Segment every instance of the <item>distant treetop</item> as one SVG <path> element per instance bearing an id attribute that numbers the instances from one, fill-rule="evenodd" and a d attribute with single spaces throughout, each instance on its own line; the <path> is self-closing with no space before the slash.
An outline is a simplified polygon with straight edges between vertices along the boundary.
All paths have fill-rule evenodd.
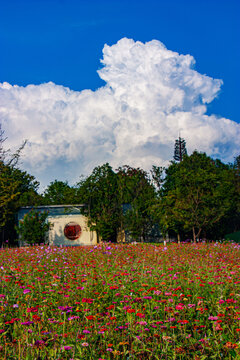
<path id="1" fill-rule="evenodd" d="M 179 138 L 175 141 L 174 154 L 174 160 L 177 161 L 181 162 L 183 160 L 183 156 L 186 155 L 187 155 L 186 143 L 184 139 L 179 136 Z"/>

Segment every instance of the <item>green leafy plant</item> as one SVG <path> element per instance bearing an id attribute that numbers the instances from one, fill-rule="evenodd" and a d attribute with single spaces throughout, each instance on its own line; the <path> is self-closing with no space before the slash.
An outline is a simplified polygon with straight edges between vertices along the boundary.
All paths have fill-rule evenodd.
<path id="1" fill-rule="evenodd" d="M 34 209 L 31 210 L 31 211 L 24 216 L 23 220 L 20 221 L 18 226 L 16 230 L 22 240 L 29 244 L 40 244 L 45 242 L 47 232 L 48 232 L 51 227 L 51 223 L 47 222 L 48 212 L 40 212 Z"/>

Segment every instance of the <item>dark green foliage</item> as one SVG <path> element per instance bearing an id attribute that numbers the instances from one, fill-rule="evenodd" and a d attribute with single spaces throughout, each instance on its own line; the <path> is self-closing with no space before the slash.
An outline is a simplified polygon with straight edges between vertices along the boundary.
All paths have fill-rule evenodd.
<path id="1" fill-rule="evenodd" d="M 238 155 L 235 159 L 233 166 L 234 180 L 235 191 L 236 197 L 236 210 L 240 215 L 240 155 Z M 240 228 L 240 225 L 239 226 Z"/>
<path id="2" fill-rule="evenodd" d="M 77 194 L 77 189 L 73 187 L 70 187 L 67 181 L 65 182 L 56 180 L 50 183 L 50 184 L 44 192 L 44 203 L 48 205 L 52 205 L 71 204 L 77 204 L 79 200 Z"/>
<path id="3" fill-rule="evenodd" d="M 108 163 L 95 168 L 90 176 L 83 180 L 79 184 L 79 196 L 82 202 L 86 204 L 85 213 L 88 217 L 91 229 L 96 230 L 103 240 L 107 240 L 116 241 L 117 234 L 123 230 L 127 230 L 131 237 L 137 240 L 145 240 L 153 225 L 150 209 L 155 196 L 155 191 L 146 172 L 138 168 L 136 169 L 128 166 L 124 166 L 118 169 L 116 174 Z M 128 204 L 127 211 L 123 211 L 124 204 Z"/>
<path id="4" fill-rule="evenodd" d="M 159 195 L 161 191 L 164 181 L 164 177 L 165 169 L 162 167 L 157 166 L 153 165 L 151 170 L 150 171 L 152 180 L 152 184 L 153 184 L 156 190 L 156 194 Z"/>
<path id="5" fill-rule="evenodd" d="M 48 214 L 47 212 L 40 212 L 34 209 L 33 208 L 30 212 L 25 215 L 23 220 L 20 221 L 18 227 L 16 227 L 17 233 L 19 234 L 21 241 L 23 241 L 29 244 L 40 244 L 45 242 L 46 233 L 48 232 L 51 226 L 51 224 L 46 221 Z"/>
<path id="6" fill-rule="evenodd" d="M 103 240 L 107 240 L 116 241 L 118 229 L 120 228 L 121 214 L 122 210 L 119 202 L 118 183 L 117 176 L 110 165 L 107 163 L 103 165 L 95 168 L 90 176 L 80 181 L 79 185 L 79 198 L 81 202 L 86 204 L 85 213 L 88 217 L 89 225 L 91 229 L 96 231 Z"/>
<path id="7" fill-rule="evenodd" d="M 17 167 L 21 152 L 27 142 L 23 143 L 16 152 L 12 154 L 9 150 L 6 151 L 3 146 L 5 140 L 3 132 L 0 125 L 0 243 L 6 239 L 10 240 L 10 244 L 16 237 L 16 234 L 14 230 L 15 214 L 21 206 L 32 205 L 36 205 L 41 201 L 41 197 L 37 192 L 39 184 L 34 177 L 30 175 L 26 172 L 21 170 Z"/>
<path id="8" fill-rule="evenodd" d="M 178 164 L 174 163 L 167 169 L 164 188 L 158 204 L 154 209 L 159 220 L 160 226 L 167 231 L 171 229 L 177 232 L 181 230 L 187 231 L 192 231 L 194 242 L 203 233 L 211 232 L 212 227 L 220 222 L 228 213 L 232 205 L 232 197 L 234 193 L 233 178 L 233 174 L 227 165 L 225 165 L 218 160 L 215 161 L 203 153 L 199 153 L 196 151 L 190 156 L 185 156 L 183 161 Z"/>
<path id="9" fill-rule="evenodd" d="M 147 173 L 143 170 L 139 168 L 133 168 L 126 165 L 117 169 L 118 178 L 118 183 L 120 199 L 118 200 L 123 204 L 130 204 L 129 209 L 123 214 L 122 223 L 123 228 L 128 231 L 131 237 L 136 240 L 146 241 L 148 238 L 154 225 L 150 210 L 155 198 L 155 190 Z"/>
<path id="10" fill-rule="evenodd" d="M 239 243 L 240 243 L 240 231 L 238 231 L 228 234 L 226 234 L 225 239 L 226 240 L 233 241 Z"/>
<path id="11" fill-rule="evenodd" d="M 1 241 L 8 240 L 11 245 L 17 237 L 14 227 L 15 223 L 15 217 L 17 212 L 21 206 L 38 206 L 41 202 L 41 196 L 37 193 L 37 189 L 39 184 L 34 177 L 16 168 L 9 166 L 2 166 L 2 172 L 0 172 L 0 225 Z"/>

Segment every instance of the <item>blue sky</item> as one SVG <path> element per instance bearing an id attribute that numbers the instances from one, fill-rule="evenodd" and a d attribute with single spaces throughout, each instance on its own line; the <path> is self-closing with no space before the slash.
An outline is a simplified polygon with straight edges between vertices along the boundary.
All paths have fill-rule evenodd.
<path id="1" fill-rule="evenodd" d="M 176 0 L 162 1 L 146 0 L 106 0 L 56 0 L 26 1 L 22 0 L 12 1 L 0 0 L 0 80 L 19 85 L 36 84 L 50 81 L 67 86 L 74 90 L 95 89 L 103 85 L 103 81 L 98 77 L 96 71 L 100 66 L 103 44 L 113 45 L 122 37 L 127 37 L 144 42 L 154 39 L 160 40 L 170 49 L 180 53 L 193 55 L 196 61 L 196 68 L 199 72 L 215 78 L 222 79 L 224 83 L 219 97 L 209 107 L 209 113 L 213 112 L 240 122 L 240 108 L 239 104 L 240 82 L 239 68 L 240 56 L 239 36 L 240 32 L 240 2 L 236 0 L 206 0 L 198 1 L 186 0 L 182 1 Z"/>
<path id="2" fill-rule="evenodd" d="M 105 43 L 111 47 L 124 37 L 145 43 L 156 39 L 163 43 L 169 50 L 185 55 L 190 54 L 196 61 L 194 69 L 199 73 L 215 79 L 221 79 L 223 83 L 221 90 L 207 106 L 206 115 L 215 114 L 216 118 L 221 117 L 240 123 L 240 111 L 239 100 L 240 86 L 239 65 L 240 61 L 239 34 L 240 1 L 234 0 L 204 0 L 200 1 L 186 0 L 155 1 L 151 0 L 75 0 L 16 0 L 0 0 L 0 83 L 4 82 L 25 87 L 30 84 L 39 85 L 50 81 L 57 85 L 61 85 L 75 91 L 90 89 L 94 91 L 106 85 L 105 81 L 96 72 L 104 66 L 99 62 L 103 57 L 103 48 Z M 11 145 L 17 144 L 19 140 L 13 130 L 14 122 L 9 110 L 9 117 L 0 118 L 3 123 Z M 56 160 L 56 176 L 60 176 L 60 163 L 64 169 L 72 161 L 63 154 Z M 49 177 L 36 172 L 32 164 L 26 167 L 47 181 L 53 180 L 54 173 Z M 4 107 L 12 107 L 11 96 L 5 94 Z M 30 133 L 20 135 L 35 143 Z M 211 148 L 210 155 L 218 154 L 216 146 Z M 225 142 L 221 148 L 226 150 L 229 143 Z M 32 107 L 24 117 L 35 111 Z M 46 138 L 48 129 L 41 130 Z M 109 160 L 108 156 L 103 156 L 102 161 Z M 144 146 L 153 141 L 148 138 Z M 64 171 L 65 179 L 70 175 Z M 215 141 L 219 143 L 221 135 Z M 83 162 L 89 160 L 84 157 Z"/>

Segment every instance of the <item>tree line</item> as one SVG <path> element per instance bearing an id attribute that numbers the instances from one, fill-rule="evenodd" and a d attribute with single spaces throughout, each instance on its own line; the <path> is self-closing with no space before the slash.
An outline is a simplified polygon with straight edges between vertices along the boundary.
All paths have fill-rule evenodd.
<path id="1" fill-rule="evenodd" d="M 13 242 L 17 237 L 15 229 L 17 212 L 21 206 L 30 206 L 72 204 L 85 204 L 83 212 L 88 218 L 88 226 L 97 232 L 98 236 L 105 240 L 115 241 L 120 234 L 125 232 L 129 239 L 140 241 L 151 241 L 159 238 L 159 232 L 164 238 L 170 235 L 180 241 L 190 238 L 196 241 L 201 238 L 213 240 L 223 238 L 225 234 L 240 230 L 240 156 L 236 157 L 233 163 L 225 164 L 219 160 L 213 159 L 204 153 L 194 151 L 191 155 L 187 154 L 185 140 L 180 137 L 176 140 L 173 159 L 167 167 L 153 166 L 149 172 L 126 165 L 113 169 L 109 163 L 95 167 L 90 175 L 86 177 L 81 177 L 78 183 L 72 186 L 65 182 L 56 180 L 50 183 L 43 193 L 39 194 L 39 182 L 31 175 L 19 169 L 19 159 L 25 143 L 14 154 L 4 149 L 4 133 L 0 126 L 0 231 L 1 241 Z"/>

